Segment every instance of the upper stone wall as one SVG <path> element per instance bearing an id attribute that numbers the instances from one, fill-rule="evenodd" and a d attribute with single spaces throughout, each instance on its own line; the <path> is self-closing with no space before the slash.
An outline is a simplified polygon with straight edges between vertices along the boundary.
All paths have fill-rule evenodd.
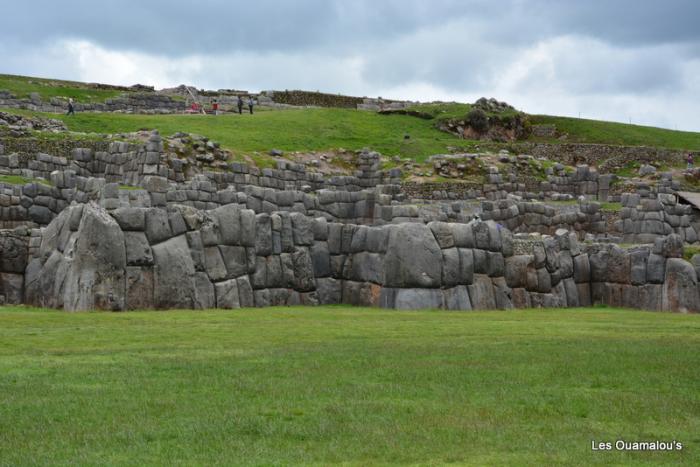
<path id="1" fill-rule="evenodd" d="M 120 97 L 107 99 L 102 103 L 83 103 L 77 102 L 73 105 L 76 111 L 101 112 L 157 113 L 173 113 L 186 111 L 187 107 L 185 100 L 174 99 L 169 96 L 153 93 L 129 93 Z M 28 98 L 18 97 L 9 92 L 0 90 L 0 107 L 25 109 L 34 111 L 54 113 L 65 113 L 68 109 L 68 103 L 66 99 L 52 98 L 47 101 L 42 99 L 39 95 L 35 94 Z"/>

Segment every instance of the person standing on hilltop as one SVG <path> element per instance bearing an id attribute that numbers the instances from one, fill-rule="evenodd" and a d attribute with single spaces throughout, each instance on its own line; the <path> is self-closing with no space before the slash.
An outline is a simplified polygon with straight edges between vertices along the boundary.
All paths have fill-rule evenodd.
<path id="1" fill-rule="evenodd" d="M 251 115 L 253 114 L 253 110 L 254 102 L 252 96 L 249 96 L 248 103 L 248 105 L 249 111 Z"/>
<path id="2" fill-rule="evenodd" d="M 237 97 L 237 105 L 239 113 L 240 114 L 242 114 L 243 102 L 243 100 L 241 96 L 239 94 Z"/>
<path id="3" fill-rule="evenodd" d="M 66 115 L 74 115 L 75 113 L 74 105 L 73 103 L 73 99 L 71 98 L 69 98 L 68 103 L 68 110 Z"/>

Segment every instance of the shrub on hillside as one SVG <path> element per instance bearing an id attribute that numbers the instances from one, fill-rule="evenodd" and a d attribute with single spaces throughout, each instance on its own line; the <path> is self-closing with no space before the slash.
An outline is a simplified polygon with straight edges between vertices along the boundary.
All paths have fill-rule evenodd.
<path id="1" fill-rule="evenodd" d="M 474 130 L 480 133 L 484 133 L 488 130 L 489 126 L 489 119 L 486 113 L 482 109 L 478 108 L 473 108 L 468 114 L 466 119 L 470 127 Z"/>

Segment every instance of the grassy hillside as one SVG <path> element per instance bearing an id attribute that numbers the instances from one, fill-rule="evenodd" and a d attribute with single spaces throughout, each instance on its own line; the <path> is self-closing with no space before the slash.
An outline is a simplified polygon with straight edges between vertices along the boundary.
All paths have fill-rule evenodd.
<path id="1" fill-rule="evenodd" d="M 555 124 L 558 131 L 569 135 L 567 142 L 593 143 L 634 146 L 645 146 L 662 147 L 674 149 L 683 149 L 700 150 L 700 133 L 669 130 L 660 128 L 612 122 L 564 117 L 538 115 L 530 117 L 533 124 Z"/>
<path id="2" fill-rule="evenodd" d="M 415 105 L 409 109 L 421 117 L 406 115 L 379 115 L 375 113 L 345 109 L 306 109 L 259 112 L 252 116 L 152 115 L 100 114 L 79 114 L 74 117 L 57 116 L 67 122 L 71 131 L 111 133 L 157 128 L 166 135 L 181 131 L 201 134 L 218 141 L 225 147 L 237 153 L 266 152 L 273 148 L 289 151 L 329 150 L 338 148 L 355 149 L 370 147 L 389 156 L 399 155 L 422 161 L 428 156 L 447 152 L 449 146 L 458 146 L 472 151 L 480 142 L 462 140 L 439 131 L 435 127 L 439 120 L 464 117 L 471 108 L 471 104 L 449 103 Z M 619 123 L 560 117 L 536 115 L 531 117 L 532 124 L 555 124 L 559 132 L 567 134 L 567 142 L 595 143 L 700 150 L 700 133 L 677 131 Z M 80 102 L 101 101 L 119 94 L 117 90 L 99 89 L 84 83 L 6 75 L 0 75 L 0 89 L 7 89 L 21 97 L 37 91 L 43 98 L 59 97 L 72 97 Z M 562 142 L 557 139 L 547 139 L 542 141 L 556 144 Z"/>
<path id="3" fill-rule="evenodd" d="M 400 155 L 422 160 L 433 154 L 446 153 L 449 145 L 459 145 L 464 142 L 453 136 L 435 129 L 430 121 L 403 115 L 381 115 L 371 112 L 348 109 L 296 109 L 280 111 L 260 111 L 253 114 L 208 115 L 151 115 L 79 113 L 74 116 L 56 115 L 43 115 L 63 120 L 70 130 L 84 132 L 115 133 L 157 128 L 166 135 L 180 131 L 201 134 L 219 142 L 226 148 L 236 152 L 249 153 L 255 151 L 266 152 L 273 148 L 289 151 L 310 151 L 342 148 L 354 150 L 369 147 L 388 156 Z"/>
<path id="4" fill-rule="evenodd" d="M 121 94 L 120 91 L 109 89 L 98 89 L 89 86 L 83 83 L 68 81 L 43 79 L 39 78 L 0 74 L 0 90 L 7 90 L 19 97 L 29 97 L 30 94 L 35 92 L 39 94 L 44 100 L 48 100 L 54 97 L 65 98 L 72 98 L 77 102 L 102 102 L 106 99 L 115 97 Z"/>
<path id="5" fill-rule="evenodd" d="M 536 310 L 499 312 L 402 312 L 360 308 L 329 307 L 201 311 L 102 313 L 67 313 L 29 309 L 0 308 L 0 458 L 2 465 L 130 465 L 323 464 L 468 463 L 478 465 L 571 465 L 660 463 L 695 465 L 700 464 L 700 353 L 700 316 L 603 309 Z M 639 453 L 591 452 L 590 442 L 620 440 L 679 440 L 686 446 L 682 452 Z"/>

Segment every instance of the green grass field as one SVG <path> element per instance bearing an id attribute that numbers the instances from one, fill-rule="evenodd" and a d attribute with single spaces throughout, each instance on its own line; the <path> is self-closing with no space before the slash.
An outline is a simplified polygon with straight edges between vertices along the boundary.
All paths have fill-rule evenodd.
<path id="1" fill-rule="evenodd" d="M 99 465 L 366 464 L 581 465 L 628 464 L 699 465 L 700 459 L 700 316 L 606 309 L 535 310 L 499 312 L 404 312 L 342 307 L 115 313 L 70 313 L 7 307 L 0 310 L 0 465 Z M 591 442 L 620 440 L 678 440 L 685 446 L 682 452 L 633 453 L 591 452 Z"/>

